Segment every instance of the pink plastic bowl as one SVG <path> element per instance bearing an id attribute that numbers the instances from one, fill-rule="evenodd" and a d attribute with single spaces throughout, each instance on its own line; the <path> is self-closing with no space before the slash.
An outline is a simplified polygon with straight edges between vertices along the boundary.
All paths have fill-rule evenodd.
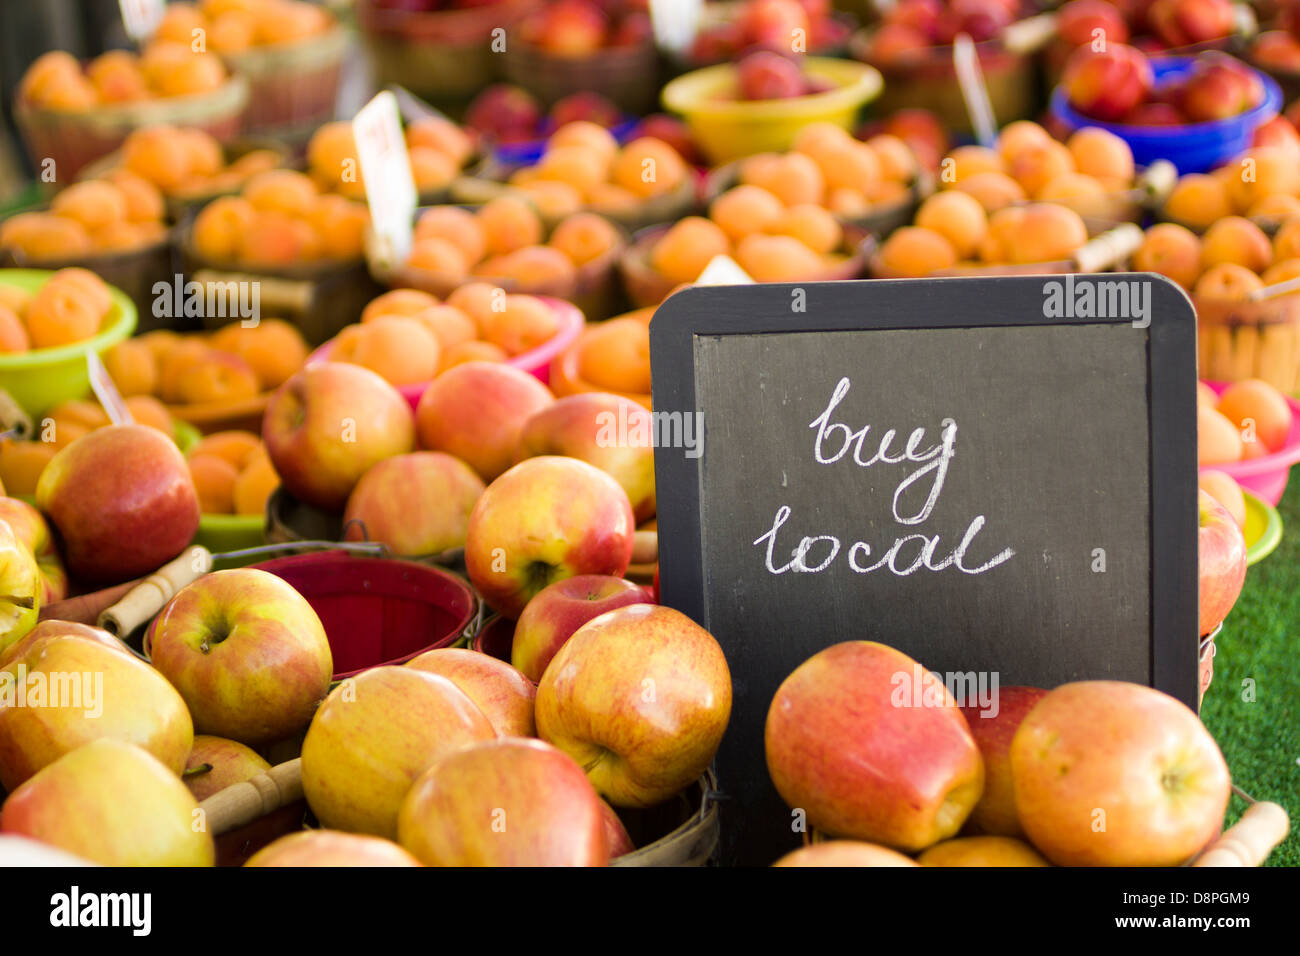
<path id="1" fill-rule="evenodd" d="M 1213 470 L 1221 471 L 1233 477 L 1243 488 L 1272 505 L 1277 506 L 1287 485 L 1290 467 L 1300 461 L 1300 403 L 1289 396 L 1284 396 L 1292 412 L 1292 423 L 1283 447 L 1276 452 L 1257 458 L 1235 462 L 1202 466 L 1200 471 Z M 1230 383 L 1207 381 L 1206 384 L 1218 394 L 1222 393 Z"/>
<path id="2" fill-rule="evenodd" d="M 507 364 L 531 373 L 544 384 L 549 384 L 551 362 L 575 341 L 583 328 L 585 321 L 582 311 L 569 302 L 549 297 L 538 296 L 552 308 L 559 322 L 559 330 L 553 338 L 533 349 L 509 359 Z M 417 407 L 420 399 L 429 383 L 424 382 L 409 385 L 397 386 L 398 391 L 406 398 L 413 410 Z M 307 365 L 328 360 L 333 348 L 334 339 L 321 345 L 308 357 Z"/>

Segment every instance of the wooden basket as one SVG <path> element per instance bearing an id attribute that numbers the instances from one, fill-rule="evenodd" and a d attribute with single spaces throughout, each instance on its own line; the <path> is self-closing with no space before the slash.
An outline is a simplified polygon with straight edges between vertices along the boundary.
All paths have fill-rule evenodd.
<path id="1" fill-rule="evenodd" d="M 119 148 L 129 133 L 139 127 L 162 124 L 201 128 L 223 142 L 235 139 L 242 127 L 242 117 L 249 98 L 248 81 L 240 76 L 232 76 L 219 88 L 209 93 L 112 105 L 101 105 L 88 112 L 70 112 L 36 108 L 20 103 L 15 108 L 14 117 L 34 167 L 41 170 L 46 159 L 53 159 L 58 182 L 71 182 L 85 166 Z"/>
<path id="2" fill-rule="evenodd" d="M 1300 392 L 1300 293 L 1293 293 L 1260 302 L 1237 304 L 1193 296 L 1198 318 L 1198 365 L 1201 378 L 1228 382 L 1260 377 L 1288 395 Z"/>
<path id="3" fill-rule="evenodd" d="M 305 142 L 317 127 L 333 118 L 340 81 L 341 67 L 348 44 L 348 34 L 341 25 L 335 24 L 331 30 L 300 42 L 253 48 L 223 57 L 232 72 L 247 79 L 250 91 L 248 106 L 244 116 L 244 132 L 254 135 L 263 135 L 294 143 Z"/>

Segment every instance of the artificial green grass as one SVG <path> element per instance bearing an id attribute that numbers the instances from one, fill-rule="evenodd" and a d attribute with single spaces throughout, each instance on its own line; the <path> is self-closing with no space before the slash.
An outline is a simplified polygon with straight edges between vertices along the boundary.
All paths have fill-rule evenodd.
<path id="1" fill-rule="evenodd" d="M 1274 851 L 1267 863 L 1272 866 L 1300 866 L 1300 609 L 1300 474 L 1294 474 L 1278 507 L 1284 527 L 1281 543 L 1272 554 L 1248 570 L 1244 589 L 1216 641 L 1213 681 L 1202 704 L 1202 717 L 1222 748 L 1236 785 L 1257 800 L 1271 800 L 1285 807 L 1292 820 L 1292 830 L 1287 840 Z M 1229 823 L 1235 822 L 1248 805 L 1234 794 L 1229 809 Z"/>

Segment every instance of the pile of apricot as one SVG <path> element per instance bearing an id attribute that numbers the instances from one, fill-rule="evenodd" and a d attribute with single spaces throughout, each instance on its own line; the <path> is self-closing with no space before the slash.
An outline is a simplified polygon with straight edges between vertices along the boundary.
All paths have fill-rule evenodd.
<path id="1" fill-rule="evenodd" d="M 365 366 L 394 385 L 410 385 L 429 381 L 455 365 L 471 361 L 502 362 L 539 346 L 556 336 L 560 326 L 553 310 L 545 301 L 526 294 L 510 294 L 490 283 L 474 282 L 459 287 L 443 301 L 424 291 L 398 288 L 373 299 L 363 310 L 359 323 L 344 328 L 336 338 L 329 359 Z"/>
<path id="2" fill-rule="evenodd" d="M 168 2 L 164 16 L 153 36 L 154 41 L 167 41 L 189 45 L 201 36 L 207 49 L 219 54 L 237 54 L 253 48 L 298 43 L 326 32 L 335 22 L 331 14 L 320 5 L 300 0 L 199 0 L 198 4 L 185 2 Z"/>
<path id="3" fill-rule="evenodd" d="M 449 282 L 473 277 L 507 280 L 524 288 L 561 288 L 574 281 L 580 268 L 612 252 L 622 243 L 619 231 L 611 222 L 596 213 L 580 212 L 569 215 L 546 238 L 544 225 L 538 210 L 524 197 L 508 194 L 496 197 L 473 211 L 457 206 L 436 206 L 423 211 L 415 225 L 413 246 L 405 267 Z"/>
<path id="4" fill-rule="evenodd" d="M 187 451 L 186 458 L 203 514 L 258 516 L 264 514 L 267 500 L 281 482 L 259 436 L 248 431 L 230 430 L 207 434 Z"/>
<path id="5" fill-rule="evenodd" d="M 1277 452 L 1285 445 L 1292 423 L 1292 410 L 1281 392 L 1269 383 L 1259 379 L 1250 379 L 1232 383 L 1219 396 L 1204 383 L 1198 383 L 1198 465 L 1223 464 L 1256 458 Z"/>
<path id="6" fill-rule="evenodd" d="M 404 133 L 413 180 L 419 193 L 424 194 L 447 188 L 474 152 L 474 142 L 468 134 L 451 121 L 438 117 L 429 117 L 407 124 Z M 337 121 L 320 126 L 310 139 L 307 150 L 309 173 L 323 192 L 334 192 L 355 200 L 365 200 L 365 189 L 351 122 Z"/>
<path id="7" fill-rule="evenodd" d="M 0 284 L 0 353 L 11 354 L 69 345 L 95 337 L 114 311 L 109 288 L 96 274 L 81 268 L 68 268 L 57 271 L 33 294 L 14 286 Z"/>
<path id="8" fill-rule="evenodd" d="M 47 211 L 20 213 L 0 223 L 0 247 L 14 251 L 25 261 L 35 264 L 73 260 L 141 249 L 162 241 L 166 235 L 163 198 L 155 186 L 130 170 L 119 168 L 101 178 L 74 183 L 56 195 Z"/>
<path id="9" fill-rule="evenodd" d="M 148 181 L 164 194 L 178 199 L 236 192 L 256 173 L 274 169 L 281 159 L 273 149 L 253 149 L 228 163 L 221 143 L 204 130 L 160 124 L 139 128 L 128 135 L 121 148 L 120 167 L 112 175 L 128 172 Z"/>
<path id="10" fill-rule="evenodd" d="M 294 170 L 274 169 L 254 174 L 245 184 L 239 195 L 219 197 L 203 207 L 194 220 L 191 237 L 193 251 L 208 261 L 256 267 L 282 267 L 301 263 L 342 262 L 361 257 L 369 215 L 365 205 L 334 194 L 321 194 L 313 178 Z"/>
<path id="11" fill-rule="evenodd" d="M 232 403 L 250 399 L 283 383 L 305 363 L 308 349 L 297 328 L 281 319 L 263 319 L 248 328 L 237 321 L 210 334 L 184 334 L 159 329 L 119 343 L 105 353 L 104 363 L 120 393 L 127 397 L 151 395 L 170 405 Z"/>
<path id="12" fill-rule="evenodd" d="M 647 202 L 676 191 L 690 177 L 690 166 L 671 145 L 655 137 L 644 136 L 620 146 L 608 129 L 590 121 L 575 121 L 563 125 L 550 136 L 539 163 L 515 170 L 508 178 L 508 182 L 523 193 L 551 220 L 585 208 L 613 216 L 636 216 Z"/>
<path id="13" fill-rule="evenodd" d="M 1231 214 L 1214 222 L 1201 237 L 1185 227 L 1174 223 L 1160 223 L 1147 230 L 1143 244 L 1133 256 L 1135 270 L 1160 272 L 1200 298 L 1233 303 L 1247 302 L 1252 293 L 1265 287 L 1300 277 L 1300 214 L 1287 219 L 1271 239 L 1254 221 Z"/>
<path id="14" fill-rule="evenodd" d="M 18 91 L 19 102 L 30 107 L 69 112 L 86 112 L 102 106 L 209 93 L 221 87 L 229 77 L 226 68 L 216 53 L 194 51 L 188 38 L 184 42 L 154 41 L 139 55 L 123 50 L 111 50 L 93 59 L 83 68 L 73 56 L 63 51 L 47 52 L 36 59 L 23 76 Z"/>
<path id="15" fill-rule="evenodd" d="M 1181 176 L 1164 203 L 1164 216 L 1199 232 L 1206 230 L 1219 220 L 1234 215 L 1255 218 L 1278 219 L 1300 214 L 1300 147 L 1281 145 L 1253 147 L 1241 156 L 1208 173 L 1194 173 Z"/>

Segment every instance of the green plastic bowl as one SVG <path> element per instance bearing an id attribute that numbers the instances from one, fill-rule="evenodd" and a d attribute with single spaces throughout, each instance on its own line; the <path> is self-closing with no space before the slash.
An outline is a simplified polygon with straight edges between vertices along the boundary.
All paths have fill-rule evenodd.
<path id="1" fill-rule="evenodd" d="M 85 357 L 90 349 L 101 355 L 114 345 L 130 336 L 137 324 L 137 311 L 131 300 L 122 291 L 110 286 L 112 309 L 107 323 L 99 333 L 90 339 L 68 345 L 16 354 L 0 354 L 0 385 L 30 416 L 37 417 L 49 408 L 65 400 L 83 398 L 91 389 Z M 37 291 L 54 273 L 47 270 L 21 269 L 0 269 L 0 285 L 13 286 L 30 293 Z"/>
<path id="2" fill-rule="evenodd" d="M 1249 492 L 1244 492 L 1246 516 L 1243 532 L 1247 547 L 1247 566 L 1256 564 L 1274 551 L 1282 539 L 1283 526 L 1280 516 L 1276 509 L 1260 498 Z"/>

